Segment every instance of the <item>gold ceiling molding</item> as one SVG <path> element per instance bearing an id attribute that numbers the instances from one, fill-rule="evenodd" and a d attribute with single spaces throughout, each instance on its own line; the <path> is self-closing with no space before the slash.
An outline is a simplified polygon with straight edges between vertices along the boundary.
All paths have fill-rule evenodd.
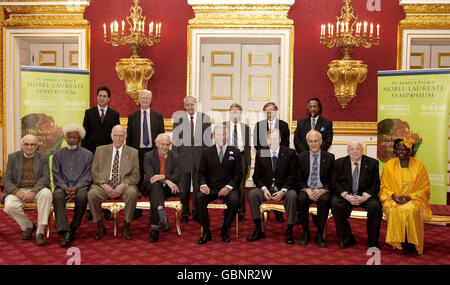
<path id="1" fill-rule="evenodd" d="M 402 6 L 406 14 L 422 14 L 426 13 L 435 14 L 441 14 L 450 13 L 450 4 L 403 4 Z"/>
<path id="2" fill-rule="evenodd" d="M 293 25 L 293 20 L 287 18 L 288 12 L 292 5 L 286 4 L 256 4 L 252 5 L 246 4 L 226 4 L 218 5 L 210 4 L 208 5 L 192 5 L 195 14 L 195 18 L 189 20 L 189 25 L 235 25 L 262 25 L 266 26 L 281 25 Z"/>

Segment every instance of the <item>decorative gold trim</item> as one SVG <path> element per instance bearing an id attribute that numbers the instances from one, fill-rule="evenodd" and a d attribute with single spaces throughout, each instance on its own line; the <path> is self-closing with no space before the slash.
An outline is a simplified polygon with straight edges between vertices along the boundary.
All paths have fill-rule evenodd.
<path id="1" fill-rule="evenodd" d="M 424 53 L 410 53 L 410 57 L 416 56 L 420 56 L 420 66 L 416 66 L 410 65 L 409 69 L 423 69 L 424 67 Z"/>
<path id="2" fill-rule="evenodd" d="M 450 53 L 439 53 L 438 56 L 438 68 L 450 68 L 450 65 L 441 65 L 441 58 L 444 57 L 450 57 Z"/>
<path id="3" fill-rule="evenodd" d="M 248 100 L 257 101 L 270 101 L 271 99 L 271 75 L 269 74 L 252 74 L 248 75 Z M 267 89 L 268 87 L 268 96 L 263 98 L 257 97 L 252 97 L 252 79 L 254 78 L 266 78 L 268 79 L 267 83 L 268 83 Z"/>
<path id="4" fill-rule="evenodd" d="M 363 149 L 363 154 L 366 155 L 367 155 L 367 150 L 368 146 L 373 145 L 373 146 L 377 146 L 377 142 L 364 142 L 363 145 L 364 151 Z"/>
<path id="5" fill-rule="evenodd" d="M 233 74 L 223 73 L 212 73 L 211 76 L 210 98 L 210 99 L 215 100 L 232 100 L 233 98 Z M 230 79 L 230 95 L 228 96 L 215 96 L 214 89 L 214 81 L 215 77 L 229 77 Z"/>
<path id="6" fill-rule="evenodd" d="M 73 61 L 73 56 L 77 55 L 76 56 L 78 57 L 79 52 L 77 51 L 69 51 L 69 66 L 74 66 L 76 67 L 80 64 L 78 63 Z"/>
<path id="7" fill-rule="evenodd" d="M 4 84 L 6 81 L 5 66 L 5 62 L 3 61 L 4 55 L 4 48 L 6 48 L 4 30 L 0 35 L 0 41 L 2 42 L 2 46 L 0 48 L 0 62 L 2 62 L 3 67 L 0 71 L 0 108 L 0 128 L 3 128 L 7 125 L 5 124 L 6 118 L 6 104 L 5 100 L 6 96 L 4 95 L 6 90 Z M 0 6 L 0 27 L 3 27 L 5 16 L 4 10 L 3 6 Z M 3 141 L 2 146 L 5 151 L 6 147 L 6 142 L 5 133 L 6 132 L 2 131 L 3 136 L 2 141 Z M 3 163 L 5 163 L 5 159 L 3 159 Z M 3 168 L 7 167 L 3 164 Z M 4 150 L 4 157 L 6 153 Z"/>
<path id="8" fill-rule="evenodd" d="M 230 67 L 234 66 L 234 52 L 232 51 L 211 51 L 211 66 L 218 67 Z M 231 63 L 229 64 L 225 64 L 215 63 L 215 55 L 230 55 L 231 57 Z"/>
<path id="9" fill-rule="evenodd" d="M 57 64 L 57 52 L 55 51 L 39 51 L 39 65 L 42 66 L 56 66 Z M 44 62 L 43 59 L 44 55 L 53 55 L 54 57 L 54 61 L 52 62 Z"/>
<path id="10" fill-rule="evenodd" d="M 272 53 L 270 52 L 249 52 L 248 61 L 248 66 L 251 67 L 257 66 L 258 67 L 272 67 Z M 268 56 L 268 63 L 266 64 L 254 64 L 253 61 L 253 55 L 264 55 Z"/>

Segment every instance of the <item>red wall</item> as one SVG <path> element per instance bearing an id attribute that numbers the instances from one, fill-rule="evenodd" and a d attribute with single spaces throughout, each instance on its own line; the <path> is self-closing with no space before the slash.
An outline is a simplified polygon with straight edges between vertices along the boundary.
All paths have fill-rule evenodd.
<path id="1" fill-rule="evenodd" d="M 337 121 L 377 121 L 377 86 L 376 71 L 396 69 L 397 29 L 399 21 L 404 18 L 403 10 L 396 1 L 381 0 L 381 12 L 369 12 L 366 7 L 367 0 L 354 0 L 352 4 L 360 20 L 372 21 L 381 25 L 381 45 L 369 49 L 359 48 L 353 52 L 352 58 L 364 60 L 369 69 L 366 81 L 359 85 L 356 98 L 343 110 L 334 96 L 333 87 L 326 74 L 329 62 L 343 57 L 337 48 L 329 49 L 319 44 L 320 24 L 330 22 L 334 24 L 344 2 L 340 0 L 297 0 L 290 10 L 288 17 L 294 20 L 295 27 L 293 119 L 298 120 L 305 115 L 305 105 L 308 98 L 319 97 L 324 105 L 324 116 Z M 162 22 L 162 38 L 160 43 L 152 47 L 143 48 L 140 56 L 150 58 L 155 64 L 155 73 L 149 82 L 148 87 L 153 93 L 152 108 L 161 112 L 165 118 L 170 118 L 173 112 L 183 108 L 182 99 L 186 94 L 187 23 L 195 15 L 186 0 L 147 0 L 140 3 L 144 14 L 149 19 Z M 91 24 L 91 106 L 96 104 L 95 91 L 98 86 L 106 85 L 111 88 L 113 95 L 111 107 L 119 111 L 122 117 L 126 117 L 137 109 L 135 103 L 126 95 L 123 81 L 118 79 L 115 69 L 115 63 L 121 58 L 129 57 L 131 53 L 128 47 L 113 47 L 103 42 L 103 23 L 109 24 L 113 20 L 122 20 L 129 12 L 132 1 L 116 0 L 94 0 L 86 10 L 85 17 Z"/>

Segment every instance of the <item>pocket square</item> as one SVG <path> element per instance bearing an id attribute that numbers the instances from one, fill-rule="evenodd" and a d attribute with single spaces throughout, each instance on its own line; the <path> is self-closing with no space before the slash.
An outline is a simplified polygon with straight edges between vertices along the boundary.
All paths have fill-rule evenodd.
<path id="1" fill-rule="evenodd" d="M 325 130 L 324 126 L 323 128 L 322 126 L 320 129 L 321 132 Z"/>
<path id="2" fill-rule="evenodd" d="M 231 156 L 227 159 L 230 160 L 234 160 L 236 159 L 232 156 Z"/>

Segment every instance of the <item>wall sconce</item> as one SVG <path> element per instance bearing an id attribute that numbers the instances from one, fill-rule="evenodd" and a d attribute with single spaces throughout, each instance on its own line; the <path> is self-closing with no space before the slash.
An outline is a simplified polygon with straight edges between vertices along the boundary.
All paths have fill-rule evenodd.
<path id="1" fill-rule="evenodd" d="M 116 46 L 122 46 L 127 45 L 132 52 L 132 57 L 120 59 L 116 64 L 116 71 L 120 80 L 125 80 L 126 92 L 138 105 L 138 95 L 141 90 L 146 89 L 148 81 L 154 73 L 153 62 L 146 58 L 140 58 L 139 53 L 140 49 L 145 46 L 151 46 L 160 42 L 161 34 L 161 23 L 154 24 L 153 20 L 148 26 L 148 36 L 145 31 L 146 21 L 146 16 L 142 16 L 142 9 L 139 5 L 139 0 L 134 0 L 134 5 L 130 9 L 130 16 L 125 17 L 129 27 L 130 34 L 125 36 L 125 21 L 121 20 L 121 33 L 119 33 L 119 22 L 113 21 L 110 25 L 110 36 L 108 40 L 106 24 L 103 24 L 104 32 L 104 42 Z"/>
<path id="2" fill-rule="evenodd" d="M 354 16 L 354 10 L 351 4 L 351 0 L 344 0 L 344 5 L 341 9 L 341 15 L 337 17 L 336 30 L 334 28 L 334 24 L 321 24 L 320 43 L 329 48 L 338 47 L 344 56 L 341 60 L 334 60 L 329 64 L 327 74 L 329 78 L 334 85 L 335 94 L 342 108 L 346 107 L 356 95 L 356 91 L 358 84 L 365 81 L 367 74 L 367 65 L 361 60 L 352 60 L 350 56 L 354 48 L 360 47 L 369 48 L 375 45 L 379 45 L 380 39 L 380 24 L 376 25 L 376 37 L 374 37 L 374 24 L 370 23 L 358 21 L 358 16 Z M 363 31 L 361 36 L 362 27 Z"/>

